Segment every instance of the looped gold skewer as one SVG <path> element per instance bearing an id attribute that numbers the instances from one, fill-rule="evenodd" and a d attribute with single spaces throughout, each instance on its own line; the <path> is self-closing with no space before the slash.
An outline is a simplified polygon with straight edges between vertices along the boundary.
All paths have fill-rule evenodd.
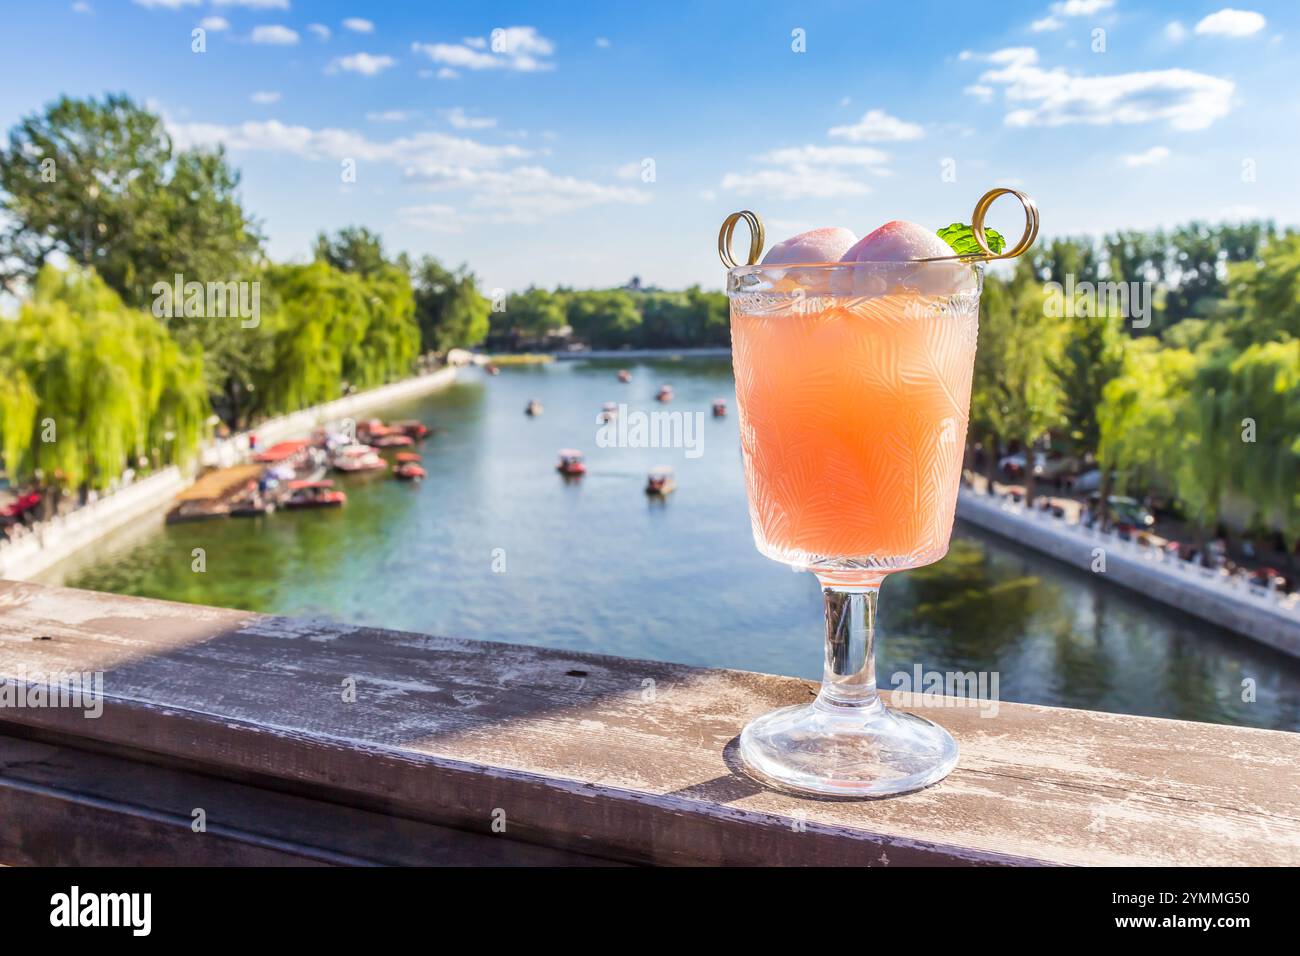
<path id="1" fill-rule="evenodd" d="M 1033 245 L 1039 232 L 1039 211 L 1033 199 L 1021 191 L 1006 187 L 998 187 L 987 192 L 978 200 L 972 214 L 971 226 L 975 240 L 981 253 L 926 258 L 913 261 L 927 262 L 955 260 L 973 262 L 1013 259 L 1021 255 Z M 1019 241 L 1001 253 L 994 253 L 988 244 L 984 219 L 993 203 L 1002 195 L 1013 195 L 1021 204 L 1026 216 L 1025 228 Z M 726 217 L 719 234 L 718 251 L 723 263 L 730 269 L 739 265 L 731 249 L 735 226 L 743 218 L 750 229 L 751 239 L 747 265 L 757 264 L 762 253 L 765 240 L 764 226 L 760 217 L 752 211 L 743 210 Z"/>
<path id="2" fill-rule="evenodd" d="M 750 231 L 750 247 L 746 265 L 758 264 L 765 241 L 765 231 L 761 218 L 755 213 L 744 209 L 728 216 L 723 224 L 718 236 L 718 250 L 720 257 L 727 268 L 736 268 L 739 264 L 734 257 L 731 247 L 735 228 L 739 220 L 744 219 Z"/>
<path id="3" fill-rule="evenodd" d="M 976 262 L 1011 259 L 1020 256 L 1030 248 L 1036 239 L 1039 229 L 1039 213 L 1035 201 L 1022 191 L 1000 186 L 985 193 L 977 202 L 972 214 L 971 225 L 974 238 L 981 251 L 981 253 L 928 258 L 916 261 L 938 261 L 959 260 L 967 262 Z M 1025 229 L 1020 239 L 1016 244 L 999 254 L 992 251 L 988 244 L 984 220 L 995 199 L 1008 194 L 1015 196 L 1023 207 L 1026 217 Z"/>

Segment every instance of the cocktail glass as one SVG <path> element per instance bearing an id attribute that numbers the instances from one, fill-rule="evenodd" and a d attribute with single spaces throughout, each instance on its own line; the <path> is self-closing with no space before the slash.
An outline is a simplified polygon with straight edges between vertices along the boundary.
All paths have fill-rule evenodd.
<path id="1" fill-rule="evenodd" d="M 824 677 L 815 701 L 763 714 L 744 727 L 739 748 L 744 765 L 758 778 L 788 789 L 840 796 L 881 796 L 919 789 L 943 778 L 957 762 L 958 746 L 947 731 L 923 717 L 886 707 L 877 692 L 874 659 L 878 593 L 886 574 L 933 563 L 946 555 L 952 528 L 967 426 L 983 266 L 953 260 L 738 266 L 728 273 L 734 370 L 751 521 L 757 549 L 768 558 L 815 573 L 823 590 L 826 626 Z"/>

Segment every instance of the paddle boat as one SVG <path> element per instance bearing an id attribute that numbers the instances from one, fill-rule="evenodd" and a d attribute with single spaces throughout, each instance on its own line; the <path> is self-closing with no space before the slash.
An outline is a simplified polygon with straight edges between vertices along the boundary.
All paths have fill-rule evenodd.
<path id="1" fill-rule="evenodd" d="M 530 399 L 525 408 L 525 414 L 530 417 L 536 417 L 541 415 L 543 411 L 543 406 L 537 399 Z"/>
<path id="2" fill-rule="evenodd" d="M 583 458 L 583 453 L 575 449 L 561 449 L 558 453 L 557 471 L 566 476 L 579 476 L 585 474 L 587 470 Z"/>
<path id="3" fill-rule="evenodd" d="M 288 483 L 289 495 L 282 504 L 286 509 L 293 510 L 334 507 L 340 507 L 346 503 L 347 497 L 345 493 L 333 488 L 333 482 L 329 480 L 320 481 L 293 481 Z"/>
<path id="4" fill-rule="evenodd" d="M 422 459 L 420 455 L 413 453 L 406 452 L 395 455 L 396 464 L 393 475 L 400 480 L 421 480 L 427 476 L 427 472 L 420 463 Z"/>
<path id="5" fill-rule="evenodd" d="M 712 404 L 712 413 L 713 417 L 725 417 L 728 411 L 726 401 L 722 399 L 715 399 Z"/>
<path id="6" fill-rule="evenodd" d="M 337 449 L 331 461 L 332 467 L 337 471 L 345 473 L 361 473 L 388 469 L 388 463 L 381 458 L 371 446 L 363 444 L 352 444 Z"/>
<path id="7" fill-rule="evenodd" d="M 612 402 L 603 403 L 600 419 L 601 423 L 608 423 L 613 421 L 618 415 L 618 410 L 616 404 Z"/>
<path id="8" fill-rule="evenodd" d="M 660 465 L 653 468 L 648 475 L 645 491 L 647 495 L 662 497 L 666 496 L 676 489 L 676 483 L 672 466 Z"/>
<path id="9" fill-rule="evenodd" d="M 631 373 L 625 369 L 620 369 L 617 374 L 618 380 L 622 383 L 631 383 Z"/>
<path id="10" fill-rule="evenodd" d="M 426 438 L 430 433 L 430 428 L 422 422 L 417 420 L 404 420 L 402 421 L 394 422 L 391 427 L 396 430 L 414 439 L 419 440 Z"/>
<path id="11" fill-rule="evenodd" d="M 489 364 L 485 366 L 485 370 L 489 376 L 496 376 L 500 374 L 500 368 L 494 364 Z"/>
<path id="12" fill-rule="evenodd" d="M 655 397 L 657 401 L 665 403 L 669 402 L 674 398 L 674 393 L 671 385 L 663 384 L 660 387 Z"/>

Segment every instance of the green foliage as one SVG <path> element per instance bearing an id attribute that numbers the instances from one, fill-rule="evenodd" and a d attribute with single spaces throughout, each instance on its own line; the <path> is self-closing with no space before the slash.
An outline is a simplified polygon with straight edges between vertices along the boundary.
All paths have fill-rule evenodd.
<path id="1" fill-rule="evenodd" d="M 322 259 L 307 265 L 278 265 L 269 267 L 264 275 L 269 305 L 254 336 L 263 343 L 268 360 L 248 370 L 252 389 L 244 388 L 243 417 L 279 414 L 338 398 L 346 387 L 370 388 L 408 375 L 419 352 L 419 329 L 414 319 L 415 303 L 408 275 L 398 266 L 386 263 L 367 275 L 339 270 Z"/>
<path id="2" fill-rule="evenodd" d="M 1062 364 L 1065 338 L 1059 321 L 1048 316 L 1042 287 L 1026 284 L 1004 283 L 995 277 L 987 277 L 981 300 L 981 315 L 971 413 L 975 433 L 1030 444 L 1063 422 L 1064 397 L 1059 371 Z"/>
<path id="3" fill-rule="evenodd" d="M 478 292 L 477 278 L 464 264 L 453 273 L 431 257 L 424 257 L 415 271 L 415 314 L 420 333 L 422 350 L 444 352 L 453 347 L 472 347 L 483 342 L 489 330 L 490 301 Z"/>
<path id="4" fill-rule="evenodd" d="M 39 114 L 25 117 L 10 132 L 8 149 L 0 150 L 0 205 L 11 224 L 0 242 L 0 259 L 6 264 L 0 282 L 12 292 L 33 278 L 51 254 L 60 253 L 95 272 L 130 305 L 144 308 L 151 299 L 150 287 L 179 273 L 203 282 L 228 280 L 246 273 L 259 251 L 260 239 L 255 223 L 245 215 L 236 195 L 239 178 L 219 150 L 175 151 L 160 118 L 121 95 L 108 95 L 102 100 L 61 98 Z"/>
<path id="5" fill-rule="evenodd" d="M 984 251 L 979 245 L 971 225 L 954 222 L 948 226 L 939 229 L 937 234 L 960 256 L 981 255 Z M 996 254 L 1001 253 L 1006 245 L 1004 237 L 994 229 L 985 227 L 985 240 L 989 250 Z"/>
<path id="6" fill-rule="evenodd" d="M 333 239 L 323 232 L 318 234 L 313 250 L 315 259 L 327 263 L 338 270 L 369 276 L 383 269 L 389 263 L 384 254 L 382 238 L 365 227 L 345 227 Z"/>
<path id="7" fill-rule="evenodd" d="M 63 273 L 47 265 L 38 275 L 31 295 L 13 322 L 0 322 L 0 353 L 13 377 L 0 390 L 0 437 L 10 475 L 20 482 L 40 471 L 46 483 L 72 487 L 104 488 L 139 457 L 156 457 L 162 464 L 182 461 L 194 451 L 209 411 L 203 384 L 201 355 L 182 349 L 152 315 L 129 307 L 93 273 L 74 269 Z"/>

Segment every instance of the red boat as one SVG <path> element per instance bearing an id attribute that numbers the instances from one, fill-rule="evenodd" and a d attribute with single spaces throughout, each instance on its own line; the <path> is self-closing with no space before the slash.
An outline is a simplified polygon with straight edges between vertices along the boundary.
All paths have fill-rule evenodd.
<path id="1" fill-rule="evenodd" d="M 715 399 L 712 405 L 712 411 L 713 417 L 725 417 L 727 414 L 727 404 L 725 400 L 721 399 Z"/>
<path id="2" fill-rule="evenodd" d="M 414 445 L 414 439 L 410 436 L 389 430 L 384 434 L 377 436 L 372 432 L 369 441 L 371 446 L 377 448 L 408 447 Z"/>
<path id="3" fill-rule="evenodd" d="M 416 453 L 400 453 L 394 457 L 397 463 L 393 473 L 398 480 L 421 480 L 426 477 L 427 473 L 420 463 L 422 458 Z"/>
<path id="4" fill-rule="evenodd" d="M 405 421 L 394 422 L 391 427 L 405 435 L 417 440 L 422 439 L 428 436 L 430 432 L 430 428 L 422 422 L 417 420 L 403 420 Z"/>
<path id="5" fill-rule="evenodd" d="M 623 383 L 629 383 L 631 380 L 631 375 L 629 371 L 625 369 L 619 369 L 617 376 L 619 381 Z"/>
<path id="6" fill-rule="evenodd" d="M 344 492 L 333 489 L 333 482 L 329 480 L 319 481 L 292 481 L 287 485 L 291 495 L 283 502 L 283 507 L 290 510 L 331 507 L 339 507 L 346 503 L 347 497 Z"/>
<path id="7" fill-rule="evenodd" d="M 558 453 L 559 460 L 557 464 L 557 471 L 567 476 L 577 476 L 585 474 L 587 470 L 583 460 L 583 453 L 574 449 L 561 449 Z"/>
<path id="8" fill-rule="evenodd" d="M 663 384 L 659 390 L 655 397 L 657 401 L 664 403 L 672 401 L 674 394 L 671 385 Z"/>

